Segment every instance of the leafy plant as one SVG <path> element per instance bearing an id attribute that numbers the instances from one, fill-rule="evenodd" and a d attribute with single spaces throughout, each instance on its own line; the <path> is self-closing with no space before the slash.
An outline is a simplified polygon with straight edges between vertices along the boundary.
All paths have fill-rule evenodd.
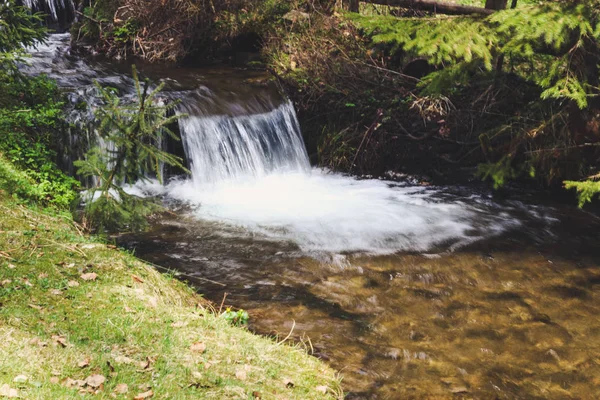
<path id="1" fill-rule="evenodd" d="M 228 321 L 231 324 L 235 326 L 240 326 L 247 325 L 249 319 L 249 315 L 247 311 L 241 309 L 237 311 L 233 311 L 231 308 L 227 308 L 221 315 L 221 317 Z"/>
<path id="2" fill-rule="evenodd" d="M 161 168 L 163 164 L 184 168 L 181 159 L 160 149 L 159 145 L 166 134 L 176 141 L 178 137 L 169 129 L 169 125 L 175 122 L 179 116 L 168 116 L 169 111 L 173 109 L 174 103 L 166 104 L 158 96 L 163 87 L 163 83 L 151 91 L 149 79 L 141 84 L 135 66 L 132 70 L 135 85 L 136 97 L 130 101 L 125 101 L 112 89 L 96 85 L 105 104 L 96 111 L 96 116 L 99 121 L 98 131 L 105 146 L 96 146 L 88 152 L 85 159 L 75 162 L 80 175 L 98 180 L 96 187 L 88 191 L 86 198 L 85 215 L 89 223 L 100 230 L 141 229 L 145 224 L 145 216 L 158 208 L 149 201 L 127 193 L 122 188 L 123 184 L 146 180 L 151 173 L 161 182 L 163 178 Z"/>

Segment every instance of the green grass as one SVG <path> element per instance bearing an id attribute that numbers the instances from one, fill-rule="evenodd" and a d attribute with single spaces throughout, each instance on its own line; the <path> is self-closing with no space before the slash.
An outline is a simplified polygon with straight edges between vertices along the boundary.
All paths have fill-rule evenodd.
<path id="1" fill-rule="evenodd" d="M 20 397 L 30 399 L 109 398 L 133 398 L 140 393 L 152 391 L 155 399 L 254 399 L 314 399 L 341 398 L 339 380 L 334 371 L 306 353 L 302 347 L 280 344 L 231 325 L 211 311 L 210 305 L 186 285 L 157 271 L 128 254 L 92 240 L 79 233 L 70 216 L 24 206 L 0 190 L 0 396 L 10 388 L 17 390 Z M 102 375 L 106 381 L 97 389 L 81 382 L 94 375 Z M 122 395 L 114 392 L 127 384 L 128 392 Z M 84 280 L 92 274 L 97 274 L 94 280 Z"/>

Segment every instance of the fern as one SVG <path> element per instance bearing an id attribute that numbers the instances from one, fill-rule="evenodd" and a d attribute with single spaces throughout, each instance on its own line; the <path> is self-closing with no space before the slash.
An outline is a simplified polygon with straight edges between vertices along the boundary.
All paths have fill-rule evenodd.
<path id="1" fill-rule="evenodd" d="M 592 201 L 594 196 L 600 193 L 600 181 L 588 180 L 584 181 L 565 181 L 564 183 L 566 189 L 574 189 L 577 191 L 579 200 L 579 207 L 583 207 L 587 203 Z"/>

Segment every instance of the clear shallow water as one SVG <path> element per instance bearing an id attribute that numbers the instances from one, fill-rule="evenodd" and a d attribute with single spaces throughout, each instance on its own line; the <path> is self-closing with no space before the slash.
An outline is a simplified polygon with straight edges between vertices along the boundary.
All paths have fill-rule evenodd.
<path id="1" fill-rule="evenodd" d="M 496 205 L 523 223 L 497 235 L 451 251 L 442 246 L 426 253 L 401 251 L 385 255 L 346 254 L 303 251 L 293 242 L 269 239 L 263 235 L 252 235 L 244 228 L 195 216 L 180 210 L 186 216 L 166 217 L 157 221 L 149 232 L 120 238 L 120 243 L 134 250 L 138 256 L 165 267 L 181 271 L 181 278 L 196 286 L 201 293 L 218 304 L 227 292 L 227 303 L 248 310 L 251 316 L 250 328 L 259 333 L 285 337 L 293 327 L 292 339 L 306 342 L 315 354 L 342 372 L 349 399 L 445 398 L 556 399 L 596 399 L 600 382 L 600 258 L 598 251 L 600 225 L 597 218 L 570 208 L 530 207 L 516 201 Z"/>

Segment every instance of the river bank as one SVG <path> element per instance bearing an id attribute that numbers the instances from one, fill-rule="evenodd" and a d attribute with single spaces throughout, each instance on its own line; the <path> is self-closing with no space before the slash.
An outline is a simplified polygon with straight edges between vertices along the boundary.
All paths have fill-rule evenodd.
<path id="1" fill-rule="evenodd" d="M 321 399 L 341 397 L 339 379 L 333 370 L 306 353 L 310 346 L 290 345 L 254 335 L 242 328 L 233 327 L 216 313 L 210 303 L 172 275 L 160 273 L 131 255 L 82 235 L 68 214 L 26 206 L 10 197 L 3 185 L 0 191 L 0 337 L 0 396 L 34 399 L 62 399 L 86 396 L 97 398 L 166 398 L 177 399 L 208 398 Z"/>

